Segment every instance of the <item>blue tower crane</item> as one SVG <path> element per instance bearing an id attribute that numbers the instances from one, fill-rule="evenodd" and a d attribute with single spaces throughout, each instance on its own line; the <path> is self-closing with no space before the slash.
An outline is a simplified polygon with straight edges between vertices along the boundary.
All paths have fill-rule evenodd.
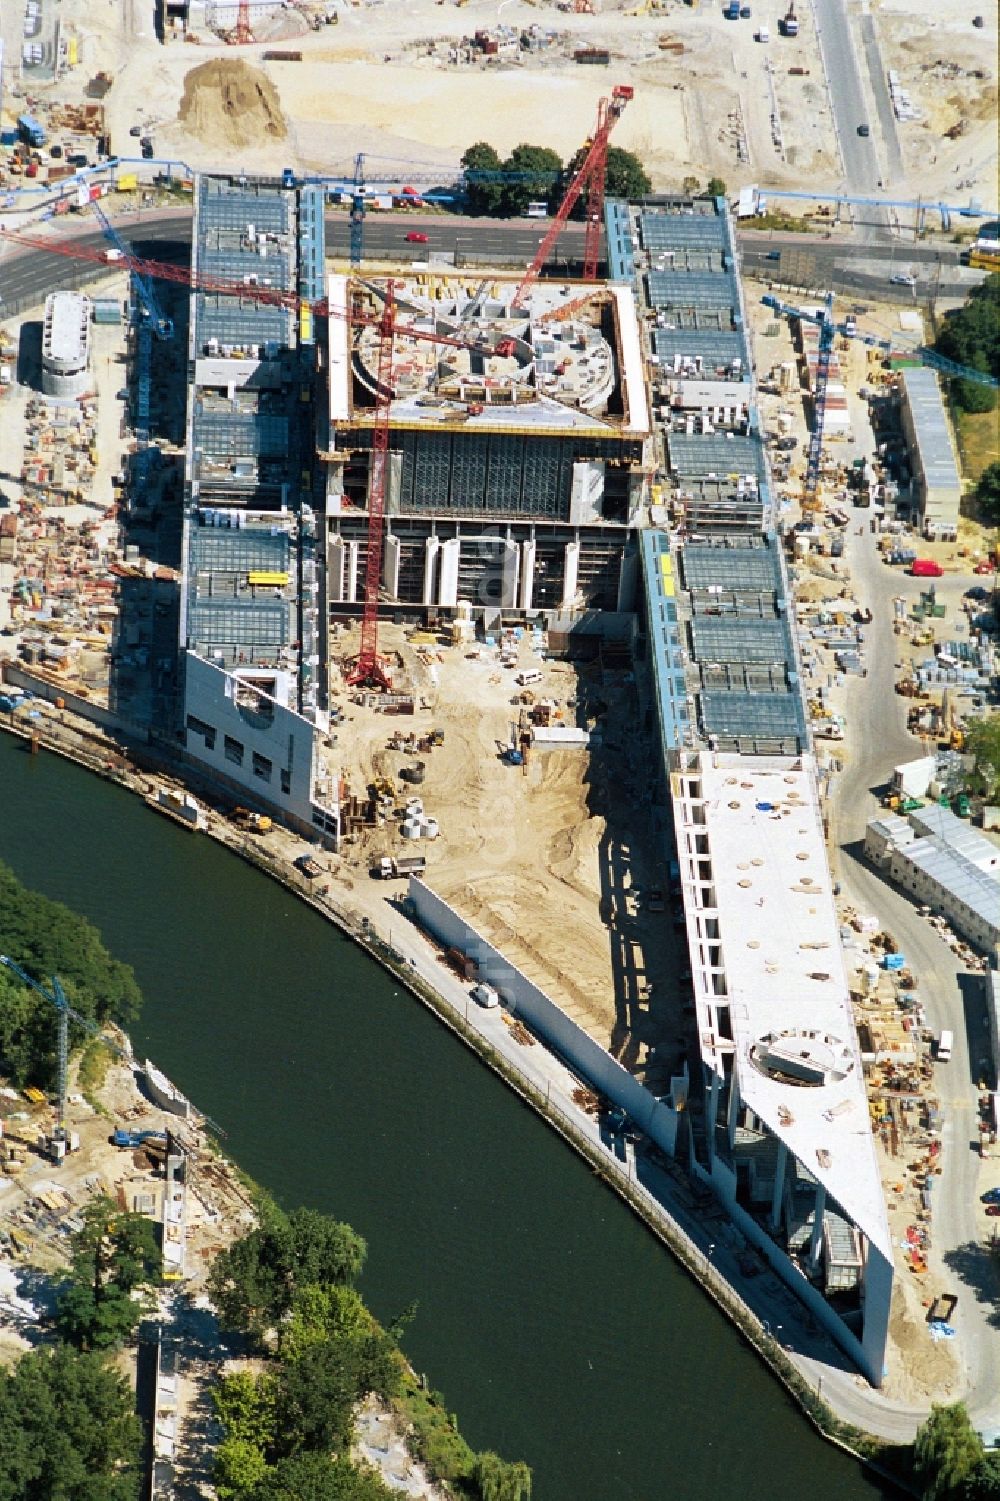
<path id="1" fill-rule="evenodd" d="M 19 977 L 23 983 L 30 987 L 56 1008 L 58 1019 L 57 1044 L 57 1118 L 54 1139 L 64 1141 L 66 1135 L 65 1126 L 68 1072 L 68 1023 L 70 1018 L 121 1057 L 128 1060 L 128 1056 L 122 1049 L 105 1037 L 97 1026 L 70 1007 L 58 978 L 53 976 L 51 993 L 6 955 L 0 955 L 0 963 Z"/>
<path id="2" fill-rule="evenodd" d="M 803 510 L 815 510 L 818 505 L 818 482 L 824 432 L 824 421 L 830 362 L 836 334 L 888 352 L 893 348 L 891 342 L 859 331 L 854 320 L 835 321 L 833 315 L 833 294 L 828 292 L 823 309 L 816 312 L 789 304 L 770 294 L 762 296 L 762 303 L 785 317 L 814 324 L 819 327 L 818 363 L 814 389 L 814 411 L 802 500 Z M 948 360 L 925 346 L 920 346 L 915 352 L 921 362 L 945 374 L 996 387 L 998 383 L 992 376 Z"/>
<path id="3" fill-rule="evenodd" d="M 173 322 L 162 313 L 151 279 L 140 270 L 138 258 L 105 214 L 98 200 L 94 199 L 90 204 L 100 225 L 103 234 L 120 256 L 128 268 L 139 301 L 156 337 L 161 340 L 168 340 L 173 337 L 174 329 Z"/>

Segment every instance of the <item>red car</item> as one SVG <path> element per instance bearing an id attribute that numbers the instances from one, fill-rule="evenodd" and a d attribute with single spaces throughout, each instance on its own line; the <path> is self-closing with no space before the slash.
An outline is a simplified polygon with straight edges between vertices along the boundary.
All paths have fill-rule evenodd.
<path id="1" fill-rule="evenodd" d="M 410 231 L 405 236 L 405 242 L 425 244 L 428 243 L 428 234 L 417 231 Z"/>
<path id="2" fill-rule="evenodd" d="M 1000 1204 L 988 1204 L 985 1209 L 986 1216 L 1000 1216 Z"/>

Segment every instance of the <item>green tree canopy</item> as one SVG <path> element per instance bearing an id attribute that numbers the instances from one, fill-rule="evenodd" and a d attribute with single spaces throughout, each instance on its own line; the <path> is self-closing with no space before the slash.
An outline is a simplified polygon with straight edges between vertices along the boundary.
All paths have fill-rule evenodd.
<path id="1" fill-rule="evenodd" d="M 914 1445 L 914 1474 L 921 1487 L 922 1501 L 961 1501 L 966 1481 L 973 1473 L 983 1457 L 983 1445 L 971 1424 L 964 1404 L 960 1402 L 950 1405 L 933 1405 L 929 1416 L 917 1433 Z"/>
<path id="2" fill-rule="evenodd" d="M 995 525 L 1000 526 L 1000 462 L 994 461 L 983 470 L 976 487 L 976 497 L 986 516 Z"/>
<path id="3" fill-rule="evenodd" d="M 961 1492 L 961 1501 L 1000 1501 L 1000 1453 L 992 1452 L 983 1456 L 975 1468 L 965 1480 Z"/>
<path id="4" fill-rule="evenodd" d="M 350 1284 L 360 1273 L 366 1253 L 365 1241 L 348 1226 L 308 1209 L 296 1209 L 286 1216 L 276 1211 L 266 1221 L 217 1256 L 208 1278 L 209 1293 L 225 1327 L 250 1332 L 259 1337 L 278 1326 L 292 1306 L 297 1290 L 310 1285 L 324 1286 Z"/>
<path id="5" fill-rule="evenodd" d="M 0 1370 L 0 1498 L 4 1501 L 132 1501 L 138 1493 L 141 1429 L 133 1411 L 133 1395 L 126 1379 L 94 1353 L 81 1354 L 63 1345 L 24 1354 L 12 1370 Z"/>
<path id="6" fill-rule="evenodd" d="M 990 800 L 1000 795 L 1000 713 L 994 713 L 970 723 L 966 733 L 966 748 L 974 756 L 974 774 L 985 796 Z"/>
<path id="7" fill-rule="evenodd" d="M 487 143 L 479 142 L 467 149 L 460 160 L 467 173 L 466 200 L 469 212 L 475 215 L 496 215 L 502 212 L 503 192 L 503 182 L 499 175 L 503 169 L 502 161 L 495 149 Z M 476 174 L 484 174 L 481 179 Z"/>
<path id="8" fill-rule="evenodd" d="M 556 152 L 548 148 L 522 143 L 514 148 L 503 164 L 503 170 L 508 176 L 503 185 L 502 212 L 511 217 L 523 215 L 530 201 L 544 201 L 552 208 L 558 200 L 560 181 L 563 167 L 562 160 Z"/>
<path id="9" fill-rule="evenodd" d="M 955 362 L 1000 378 L 1000 273 L 993 273 L 971 291 L 965 303 L 959 308 L 948 314 L 934 346 L 938 353 Z M 960 405 L 970 411 L 991 411 L 996 404 L 996 389 L 959 379 L 956 383 L 955 396 Z"/>
<path id="10" fill-rule="evenodd" d="M 84 1211 L 84 1225 L 72 1239 L 71 1267 L 58 1296 L 56 1322 L 60 1335 L 81 1350 L 102 1350 L 117 1346 L 133 1332 L 144 1310 L 144 1303 L 133 1295 L 158 1277 L 162 1261 L 153 1223 L 144 1216 L 131 1213 L 117 1213 L 110 1198 L 92 1201 Z"/>
<path id="11" fill-rule="evenodd" d="M 109 955 L 96 927 L 70 909 L 23 885 L 9 868 L 0 861 L 0 952 L 10 957 L 49 990 L 53 974 L 59 977 L 71 1006 L 89 1020 L 127 1022 L 137 1017 L 142 998 L 132 968 Z M 19 1083 L 34 1082 L 49 1086 L 54 1079 L 56 1044 L 55 1008 L 4 967 L 0 967 L 0 1067 Z M 82 1042 L 84 1034 L 71 1026 L 71 1036 Z"/>
<path id="12" fill-rule="evenodd" d="M 611 145 L 608 149 L 605 182 L 606 196 L 632 200 L 643 198 L 652 191 L 652 183 L 639 157 L 626 149 Z"/>
<path id="13" fill-rule="evenodd" d="M 727 185 L 725 181 L 717 176 L 713 176 L 708 181 L 705 191 L 708 196 L 714 198 L 725 197 L 727 192 Z"/>
<path id="14" fill-rule="evenodd" d="M 474 1471 L 474 1477 L 483 1501 L 530 1501 L 532 1488 L 532 1477 L 530 1469 L 522 1462 L 507 1462 L 491 1451 L 484 1451 L 477 1456 Z"/>
<path id="15" fill-rule="evenodd" d="M 373 1472 L 358 1469 L 342 1458 L 332 1459 L 323 1454 L 305 1453 L 281 1461 L 252 1492 L 247 1501 L 391 1501 L 394 1495 Z"/>

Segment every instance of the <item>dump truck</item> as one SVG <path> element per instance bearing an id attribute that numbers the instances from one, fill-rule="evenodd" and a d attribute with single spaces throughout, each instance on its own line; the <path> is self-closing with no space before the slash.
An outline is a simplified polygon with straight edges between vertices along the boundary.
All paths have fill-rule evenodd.
<path id="1" fill-rule="evenodd" d="M 426 859 L 422 856 L 402 857 L 382 856 L 372 871 L 373 878 L 382 879 L 405 879 L 412 875 L 422 875 L 426 869 Z"/>

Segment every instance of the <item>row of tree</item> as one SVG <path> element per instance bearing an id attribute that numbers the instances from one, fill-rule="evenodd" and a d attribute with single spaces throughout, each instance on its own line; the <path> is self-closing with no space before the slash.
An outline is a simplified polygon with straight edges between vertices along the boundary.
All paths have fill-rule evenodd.
<path id="1" fill-rule="evenodd" d="M 209 1292 L 224 1327 L 247 1334 L 267 1363 L 259 1373 L 240 1371 L 222 1380 L 215 1394 L 216 1409 L 226 1434 L 218 1453 L 216 1484 L 221 1501 L 389 1501 L 391 1494 L 375 1474 L 354 1466 L 350 1458 L 356 1405 L 372 1393 L 388 1404 L 400 1399 L 409 1370 L 397 1343 L 410 1314 L 386 1330 L 373 1317 L 354 1286 L 367 1253 L 364 1241 L 348 1226 L 306 1208 L 284 1214 L 269 1205 L 259 1226 L 217 1256 L 209 1276 Z M 449 1474 L 465 1495 L 487 1501 L 529 1501 L 531 1473 L 524 1464 L 507 1464 L 492 1453 L 476 1456 L 461 1442 L 452 1451 L 469 1457 L 463 1471 Z"/>
<path id="2" fill-rule="evenodd" d="M 466 208 L 475 215 L 505 218 L 522 216 L 531 202 L 543 202 L 551 213 L 557 207 L 574 175 L 582 164 L 585 153 L 584 147 L 565 165 L 559 154 L 546 147 L 521 142 L 505 159 L 487 142 L 479 142 L 467 149 L 461 159 L 466 172 Z M 605 183 L 606 195 L 638 200 L 651 192 L 651 182 L 639 158 L 629 151 L 609 145 Z M 576 217 L 582 216 L 584 205 L 582 201 L 577 204 Z"/>
<path id="3" fill-rule="evenodd" d="M 993 273 L 973 289 L 962 307 L 948 313 L 935 343 L 937 352 L 949 359 L 1000 379 L 1000 273 Z M 990 412 L 996 407 L 997 389 L 964 379 L 954 381 L 954 394 L 959 407 L 970 412 Z"/>
<path id="4" fill-rule="evenodd" d="M 6 865 L 0 863 L 0 953 L 10 955 L 21 967 L 44 983 L 57 974 L 73 1009 L 96 1023 L 111 1021 L 124 1024 L 137 1018 L 142 999 L 133 969 L 109 954 L 96 927 L 67 907 L 23 885 Z M 0 1071 L 20 1085 L 30 1083 L 51 1087 L 55 1072 L 55 1021 L 53 1007 L 6 969 L 0 966 Z"/>
<path id="5" fill-rule="evenodd" d="M 973 1428 L 963 1403 L 949 1405 L 934 1405 L 928 1418 L 918 1431 L 914 1446 L 914 1478 L 919 1486 L 922 1501 L 1000 1501 L 1000 1451 L 987 1452 L 979 1435 Z"/>

